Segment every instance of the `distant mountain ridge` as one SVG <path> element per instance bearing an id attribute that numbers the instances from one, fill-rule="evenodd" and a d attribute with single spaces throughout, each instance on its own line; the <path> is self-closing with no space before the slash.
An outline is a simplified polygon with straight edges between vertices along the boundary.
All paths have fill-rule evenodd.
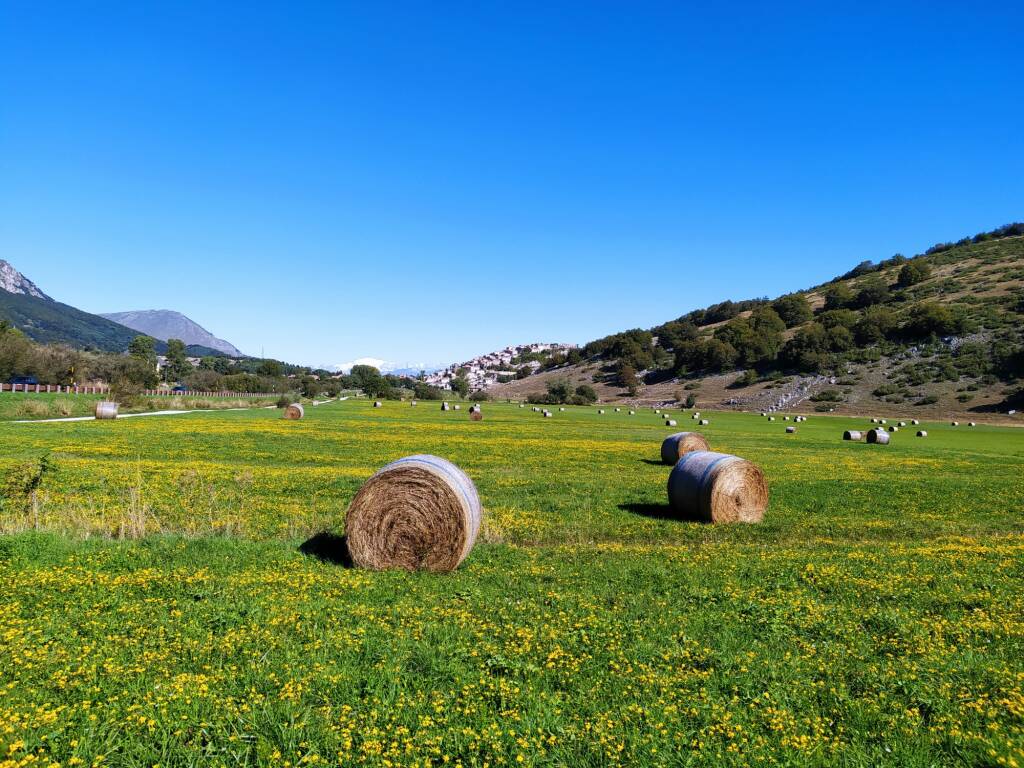
<path id="1" fill-rule="evenodd" d="M 244 353 L 228 341 L 220 339 L 192 320 L 179 312 L 163 309 L 165 310 L 141 310 L 107 313 L 100 313 L 101 317 L 117 323 L 165 342 L 169 339 L 181 339 L 186 345 L 205 347 L 232 357 L 245 357 Z"/>

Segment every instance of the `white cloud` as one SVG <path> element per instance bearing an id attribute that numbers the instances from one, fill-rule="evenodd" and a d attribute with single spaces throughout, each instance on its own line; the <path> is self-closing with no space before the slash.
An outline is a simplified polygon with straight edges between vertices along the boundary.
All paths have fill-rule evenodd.
<path id="1" fill-rule="evenodd" d="M 355 360 L 338 364 L 334 368 L 343 373 L 348 374 L 354 365 L 367 365 L 376 368 L 383 373 L 387 373 L 399 367 L 393 362 L 371 357 L 364 357 Z"/>

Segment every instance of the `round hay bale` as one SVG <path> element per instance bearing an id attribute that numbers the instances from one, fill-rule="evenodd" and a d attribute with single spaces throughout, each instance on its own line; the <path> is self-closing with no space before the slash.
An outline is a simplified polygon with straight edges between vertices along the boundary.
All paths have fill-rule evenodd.
<path id="1" fill-rule="evenodd" d="M 776 419 L 776 417 L 774 416 L 769 416 L 768 419 L 769 422 L 774 422 Z"/>
<path id="2" fill-rule="evenodd" d="M 668 495 L 670 504 L 676 512 L 688 518 L 715 523 L 760 522 L 768 503 L 768 488 L 761 470 L 757 465 L 735 456 L 709 451 L 691 451 L 683 456 L 675 465 L 668 479 Z"/>
<path id="3" fill-rule="evenodd" d="M 298 403 L 293 403 L 286 407 L 283 418 L 291 420 L 298 420 L 304 418 L 304 409 L 302 405 Z"/>
<path id="4" fill-rule="evenodd" d="M 952 421 L 951 424 L 952 427 L 956 427 L 959 426 L 959 422 L 957 421 Z"/>
<path id="5" fill-rule="evenodd" d="M 921 437 L 922 438 L 927 437 L 927 431 L 923 430 L 919 430 L 916 434 L 917 437 Z"/>
<path id="6" fill-rule="evenodd" d="M 635 411 L 634 410 L 630 410 L 628 413 L 629 416 L 635 415 Z"/>
<path id="7" fill-rule="evenodd" d="M 443 402 L 441 406 L 441 410 L 444 411 L 449 411 L 450 407 L 449 403 L 445 402 Z"/>
<path id="8" fill-rule="evenodd" d="M 968 426 L 971 427 L 975 427 L 976 425 L 976 423 L 972 421 L 970 422 L 968 422 Z"/>
<path id="9" fill-rule="evenodd" d="M 454 406 L 454 410 L 459 410 L 461 409 L 461 405 L 459 404 L 455 404 Z"/>
<path id="10" fill-rule="evenodd" d="M 895 425 L 893 425 L 888 427 L 888 431 L 891 433 L 894 433 L 899 431 L 899 427 Z"/>
<path id="11" fill-rule="evenodd" d="M 598 409 L 597 413 L 602 415 L 606 412 L 602 409 Z"/>
<path id="12" fill-rule="evenodd" d="M 796 433 L 796 427 L 794 426 L 787 426 L 785 430 L 787 434 L 791 434 Z"/>
<path id="13" fill-rule="evenodd" d="M 709 420 L 705 419 L 701 419 L 699 422 L 699 424 L 703 426 L 709 424 Z"/>
<path id="14" fill-rule="evenodd" d="M 879 423 L 883 425 L 887 424 L 887 420 L 885 419 L 881 419 Z"/>
<path id="15" fill-rule="evenodd" d="M 518 407 L 521 409 L 525 408 L 525 405 L 520 403 Z"/>
<path id="16" fill-rule="evenodd" d="M 347 511 L 345 529 L 349 551 L 356 566 L 377 570 L 392 569 L 444 571 L 454 570 L 470 552 L 478 535 L 482 514 L 478 493 L 471 479 L 455 465 L 439 457 L 428 455 L 414 455 L 392 462 L 373 475 L 358 491 Z"/>
<path id="17" fill-rule="evenodd" d="M 871 421 L 872 424 L 874 424 L 878 423 L 878 419 L 874 418 L 872 418 Z"/>
<path id="18" fill-rule="evenodd" d="M 414 401 L 411 401 L 411 406 L 414 407 L 418 406 L 418 402 L 416 400 L 412 400 Z"/>
<path id="19" fill-rule="evenodd" d="M 911 422 L 912 425 L 919 425 L 920 423 L 921 422 L 917 419 L 913 419 Z"/>
<path id="20" fill-rule="evenodd" d="M 660 409 L 656 409 L 654 410 L 655 414 L 659 414 L 661 413 Z"/>
<path id="21" fill-rule="evenodd" d="M 676 433 L 665 438 L 661 446 L 661 454 L 662 462 L 669 465 L 675 465 L 681 457 L 693 451 L 710 451 L 709 444 L 702 434 L 695 432 L 684 432 Z"/>
<path id="22" fill-rule="evenodd" d="M 760 411 L 760 416 L 763 417 L 767 416 L 767 413 L 763 411 L 761 413 Z"/>
<path id="23" fill-rule="evenodd" d="M 848 430 L 843 432 L 843 440 L 848 441 L 860 441 L 863 437 L 862 431 L 856 430 Z"/>
<path id="24" fill-rule="evenodd" d="M 790 417 L 787 415 L 788 416 L 783 416 L 783 420 L 785 421 L 789 421 Z"/>
<path id="25" fill-rule="evenodd" d="M 872 429 L 867 432 L 867 442 L 873 444 L 888 445 L 890 438 L 889 433 L 881 429 Z"/>
<path id="26" fill-rule="evenodd" d="M 373 405 L 374 408 L 381 408 L 382 406 L 382 402 L 378 401 L 375 401 Z"/>
<path id="27" fill-rule="evenodd" d="M 900 421 L 899 423 L 898 421 L 898 426 L 902 428 L 907 426 L 907 423 L 904 421 Z"/>
<path id="28" fill-rule="evenodd" d="M 566 408 L 564 407 L 560 407 L 559 410 L 561 412 L 565 412 L 566 410 Z"/>
<path id="29" fill-rule="evenodd" d="M 118 410 L 119 406 L 117 402 L 109 401 L 99 401 L 95 407 L 95 418 L 99 420 L 112 419 L 116 419 L 118 415 Z"/>
<path id="30" fill-rule="evenodd" d="M 668 419 L 665 424 L 669 427 L 673 427 L 677 426 L 677 424 L 676 420 Z"/>
<path id="31" fill-rule="evenodd" d="M 471 421 L 481 421 L 483 417 L 481 410 L 469 410 L 469 417 Z"/>
<path id="32" fill-rule="evenodd" d="M 617 407 L 614 409 L 616 413 L 622 412 L 621 411 L 621 409 Z"/>

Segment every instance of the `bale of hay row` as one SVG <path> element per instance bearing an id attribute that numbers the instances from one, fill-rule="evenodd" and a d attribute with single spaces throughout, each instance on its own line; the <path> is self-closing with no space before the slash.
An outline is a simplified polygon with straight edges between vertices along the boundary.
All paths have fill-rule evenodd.
<path id="1" fill-rule="evenodd" d="M 598 409 L 597 413 L 600 415 L 602 415 L 606 412 L 602 409 Z"/>
<path id="2" fill-rule="evenodd" d="M 544 419 L 545 418 L 552 418 L 553 416 L 552 412 L 546 410 L 543 414 Z"/>
<path id="3" fill-rule="evenodd" d="M 455 405 L 454 406 L 454 410 L 459 410 L 461 409 L 461 405 L 457 404 Z"/>
<path id="4" fill-rule="evenodd" d="M 898 426 L 902 428 L 907 426 L 907 423 L 904 421 L 900 421 L 899 423 L 898 421 Z"/>
<path id="5" fill-rule="evenodd" d="M 952 427 L 956 427 L 959 426 L 959 422 L 957 421 L 952 421 L 951 424 Z"/>
<path id="6" fill-rule="evenodd" d="M 671 471 L 668 482 L 668 495 L 670 504 L 677 513 L 688 518 L 714 523 L 760 522 L 768 503 L 768 489 L 762 472 L 755 464 L 735 456 L 708 451 L 693 451 L 684 455 Z"/>
<path id="7" fill-rule="evenodd" d="M 920 424 L 919 420 L 915 419 L 914 418 L 911 422 L 912 425 L 918 425 Z"/>
<path id="8" fill-rule="evenodd" d="M 872 429 L 867 432 L 867 443 L 886 445 L 889 443 L 890 439 L 889 433 L 881 429 Z"/>
<path id="9" fill-rule="evenodd" d="M 99 401 L 95 407 L 95 418 L 99 420 L 112 419 L 116 419 L 118 415 L 118 410 L 119 406 L 117 402 L 109 401 Z"/>
<path id="10" fill-rule="evenodd" d="M 769 416 L 768 419 L 769 422 L 774 422 L 776 419 L 776 417 L 774 416 Z"/>
<path id="11" fill-rule="evenodd" d="M 469 417 L 471 421 L 481 421 L 483 417 L 481 410 L 470 410 Z"/>
<path id="12" fill-rule="evenodd" d="M 677 421 L 672 419 L 667 419 L 665 423 L 665 425 L 669 427 L 673 427 L 677 426 Z"/>
<path id="13" fill-rule="evenodd" d="M 441 406 L 441 410 L 444 411 L 449 411 L 450 407 L 449 403 L 445 402 L 443 402 Z"/>
<path id="14" fill-rule="evenodd" d="M 927 437 L 927 431 L 923 430 L 919 430 L 916 434 L 917 437 L 921 437 L 922 438 Z"/>
<path id="15" fill-rule="evenodd" d="M 792 434 L 796 432 L 796 427 L 794 426 L 787 426 L 785 430 L 787 434 Z"/>
<path id="16" fill-rule="evenodd" d="M 971 427 L 975 427 L 976 425 L 976 423 L 972 421 L 973 422 L 968 422 L 968 426 Z"/>
<path id="17" fill-rule="evenodd" d="M 709 420 L 705 419 L 701 419 L 698 423 L 703 426 L 705 426 L 709 424 Z"/>
<path id="18" fill-rule="evenodd" d="M 283 418 L 291 420 L 298 420 L 304 418 L 304 409 L 302 405 L 298 403 L 293 403 L 286 407 Z"/>
<path id="19" fill-rule="evenodd" d="M 635 411 L 634 410 L 630 410 L 628 413 L 629 416 L 635 415 Z"/>
<path id="20" fill-rule="evenodd" d="M 383 404 L 379 401 L 375 401 L 373 405 L 374 408 L 381 408 Z"/>
<path id="21" fill-rule="evenodd" d="M 478 535 L 482 512 L 477 490 L 468 476 L 452 463 L 432 455 L 414 455 L 392 462 L 373 475 L 358 491 L 347 511 L 345 530 L 350 553 L 356 566 L 378 570 L 395 568 L 409 570 L 450 571 L 455 569 L 470 552 Z"/>
<path id="22" fill-rule="evenodd" d="M 863 437 L 862 431 L 857 430 L 848 430 L 843 432 L 843 441 L 860 441 Z"/>
<path id="23" fill-rule="evenodd" d="M 664 464 L 675 465 L 681 457 L 693 451 L 710 451 L 709 444 L 703 435 L 697 432 L 689 432 L 685 431 L 676 433 L 665 438 L 661 446 L 661 457 Z"/>

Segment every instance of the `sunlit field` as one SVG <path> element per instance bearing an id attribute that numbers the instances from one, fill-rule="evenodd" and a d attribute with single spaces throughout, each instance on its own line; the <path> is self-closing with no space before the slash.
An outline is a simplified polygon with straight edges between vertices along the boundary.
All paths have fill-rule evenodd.
<path id="1" fill-rule="evenodd" d="M 4 475 L 0 546 L 0 765 L 461 765 L 1023 765 L 1024 754 L 1024 430 L 929 423 L 895 433 L 888 447 L 842 442 L 843 429 L 871 426 L 864 420 L 812 416 L 793 433 L 754 414 L 704 413 L 710 446 L 761 464 L 772 496 L 762 525 L 712 526 L 675 520 L 667 504 L 660 440 L 693 424 L 689 412 L 675 411 L 679 427 L 669 430 L 655 413 L 571 408 L 549 419 L 513 405 L 485 404 L 482 423 L 433 403 L 386 403 L 380 410 L 355 400 L 307 408 L 303 421 L 285 422 L 276 410 L 202 413 L 101 422 L 0 424 L 0 468 Z M 478 545 L 459 571 L 445 575 L 364 572 L 344 567 L 338 550 L 304 555 L 299 546 L 318 531 L 343 532 L 345 507 L 362 482 L 385 463 L 411 453 L 434 453 L 456 462 L 475 480 L 486 511 Z"/>

